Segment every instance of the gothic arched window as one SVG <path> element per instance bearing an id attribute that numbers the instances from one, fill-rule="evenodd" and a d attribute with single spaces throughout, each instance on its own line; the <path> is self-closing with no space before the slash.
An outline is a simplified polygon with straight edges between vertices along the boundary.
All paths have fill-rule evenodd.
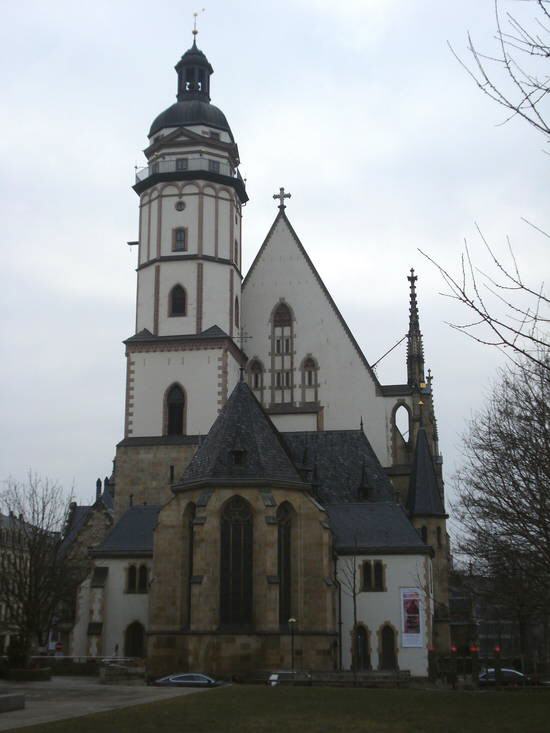
<path id="1" fill-rule="evenodd" d="M 360 625 L 356 627 L 355 636 L 355 652 L 356 670 L 365 670 L 370 669 L 370 654 L 368 640 L 368 633 L 364 626 Z"/>
<path id="2" fill-rule="evenodd" d="M 179 285 L 175 285 L 170 292 L 169 299 L 169 316 L 187 316 L 187 299 L 186 292 L 183 287 Z"/>
<path id="3" fill-rule="evenodd" d="M 303 368 L 304 382 L 305 387 L 314 387 L 316 384 L 316 364 L 313 358 L 309 357 L 304 360 L 303 364 Z"/>
<path id="4" fill-rule="evenodd" d="M 252 591 L 253 587 L 252 570 L 253 536 L 252 513 L 249 503 L 239 496 L 234 496 L 224 506 L 221 517 L 221 543 L 220 554 L 221 558 L 220 577 L 220 621 L 222 626 L 244 626 L 252 623 Z"/>
<path id="5" fill-rule="evenodd" d="M 127 657 L 139 657 L 141 658 L 145 656 L 145 630 L 142 624 L 136 621 L 128 626 L 125 632 L 124 649 L 124 655 Z"/>
<path id="6" fill-rule="evenodd" d="M 166 427 L 166 433 L 169 435 L 183 435 L 185 428 L 185 396 L 182 388 L 178 385 L 173 385 L 168 391 L 166 399 L 166 414 L 167 418 Z"/>
<path id="7" fill-rule="evenodd" d="M 261 363 L 258 359 L 254 359 L 250 364 L 249 368 L 250 380 L 250 385 L 253 390 L 261 390 L 263 383 L 263 368 Z"/>
<path id="8" fill-rule="evenodd" d="M 138 584 L 137 589 L 139 593 L 146 593 L 148 589 L 148 569 L 146 565 L 140 565 L 138 572 Z"/>
<path id="9" fill-rule="evenodd" d="M 136 592 L 137 586 L 137 571 L 135 565 L 130 565 L 127 571 L 127 592 L 131 593 Z"/>
<path id="10" fill-rule="evenodd" d="M 272 390 L 272 398 L 275 403 L 291 403 L 294 399 L 293 393 L 294 389 L 294 350 L 293 317 L 290 307 L 284 302 L 280 302 L 273 311 L 272 320 Z"/>
<path id="11" fill-rule="evenodd" d="M 191 623 L 192 582 L 194 558 L 194 523 L 196 512 L 196 505 L 191 502 L 187 506 L 183 516 L 183 580 L 182 619 L 183 625 L 189 627 Z"/>
<path id="12" fill-rule="evenodd" d="M 278 566 L 279 588 L 279 622 L 282 626 L 287 624 L 292 615 L 292 580 L 291 553 L 292 510 L 289 504 L 285 502 L 279 506 L 277 511 L 278 533 Z"/>

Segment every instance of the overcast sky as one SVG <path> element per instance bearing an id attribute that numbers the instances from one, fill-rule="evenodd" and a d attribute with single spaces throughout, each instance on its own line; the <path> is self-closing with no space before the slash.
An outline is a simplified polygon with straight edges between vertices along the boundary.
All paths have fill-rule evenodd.
<path id="1" fill-rule="evenodd" d="M 449 52 L 448 41 L 464 55 L 468 29 L 483 49 L 494 44 L 494 1 L 382 0 L 204 1 L 207 11 L 199 18 L 199 45 L 213 64 L 212 101 L 226 113 L 238 144 L 250 200 L 244 212 L 244 261 L 247 269 L 277 213 L 272 194 L 282 185 L 293 194 L 286 212 L 371 363 L 403 336 L 408 324 L 408 268 L 417 268 L 420 312 L 427 364 L 432 370 L 447 485 L 459 459 L 459 437 L 472 413 L 480 407 L 502 357 L 454 332 L 444 323 L 460 315 L 439 293 L 443 286 L 437 273 L 418 253 L 419 247 L 456 270 L 465 237 L 477 248 L 475 221 L 494 245 L 503 249 L 508 234 L 512 239 L 526 278 L 548 278 L 547 241 L 520 221 L 522 216 L 548 229 L 548 156 L 543 154 L 544 141 L 521 121 L 500 126 L 505 114 L 479 92 Z M 96 477 L 109 474 L 116 444 L 123 436 L 125 362 L 122 341 L 133 333 L 136 251 L 125 244 L 137 238 L 138 200 L 131 188 L 135 164 L 142 165 L 147 132 L 154 117 L 174 101 L 176 85 L 175 63 L 191 43 L 193 3 L 171 0 L 96 0 L 92 3 L 23 0 L 3 4 L 0 34 L 2 109 L 0 196 L 2 231 L 2 352 L 0 378 L 2 405 L 0 476 L 23 477 L 29 468 L 74 488 L 79 501 L 92 499 Z M 378 366 L 380 380 L 393 383 L 407 380 L 403 348 Z M 502 7 L 527 15 L 526 4 L 511 0 Z"/>

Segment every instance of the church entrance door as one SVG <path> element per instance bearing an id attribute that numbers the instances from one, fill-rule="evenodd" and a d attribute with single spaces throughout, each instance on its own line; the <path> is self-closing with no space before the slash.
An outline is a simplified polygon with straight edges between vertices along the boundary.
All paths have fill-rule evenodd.
<path id="1" fill-rule="evenodd" d="M 388 625 L 383 625 L 381 633 L 380 670 L 396 670 L 397 668 L 396 645 L 395 632 L 392 627 Z"/>
<path id="2" fill-rule="evenodd" d="M 124 654 L 128 657 L 138 657 L 143 658 L 145 655 L 145 631 L 143 626 L 138 622 L 134 622 L 127 627 L 125 634 Z"/>

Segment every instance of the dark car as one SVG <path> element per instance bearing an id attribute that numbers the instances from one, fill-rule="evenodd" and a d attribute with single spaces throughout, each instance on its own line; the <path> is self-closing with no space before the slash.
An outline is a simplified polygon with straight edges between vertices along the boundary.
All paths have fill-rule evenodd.
<path id="1" fill-rule="evenodd" d="M 155 686 L 180 687 L 193 687 L 206 688 L 219 686 L 223 684 L 222 682 L 214 679 L 206 675 L 197 673 L 183 673 L 181 674 L 176 674 L 164 677 L 157 680 L 152 683 Z"/>
<path id="2" fill-rule="evenodd" d="M 503 668 L 500 672 L 500 685 L 517 686 L 522 686 L 531 684 L 530 678 L 522 673 L 516 670 L 508 668 Z M 479 675 L 479 686 L 494 686 L 497 684 L 496 669 L 489 669 Z"/>

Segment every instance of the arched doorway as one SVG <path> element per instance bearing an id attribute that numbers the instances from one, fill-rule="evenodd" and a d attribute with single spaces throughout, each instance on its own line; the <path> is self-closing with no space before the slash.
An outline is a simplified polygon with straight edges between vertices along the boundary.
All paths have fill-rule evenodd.
<path id="1" fill-rule="evenodd" d="M 356 630 L 355 639 L 355 650 L 357 670 L 366 670 L 370 669 L 370 656 L 368 642 L 368 636 L 367 631 L 364 626 L 358 626 Z"/>
<path id="2" fill-rule="evenodd" d="M 124 652 L 125 656 L 130 657 L 145 657 L 145 630 L 142 624 L 136 621 L 128 626 L 125 633 Z"/>
<path id="3" fill-rule="evenodd" d="M 380 670 L 397 670 L 396 642 L 396 635 L 394 629 L 389 625 L 387 624 L 382 627 L 380 634 Z"/>

